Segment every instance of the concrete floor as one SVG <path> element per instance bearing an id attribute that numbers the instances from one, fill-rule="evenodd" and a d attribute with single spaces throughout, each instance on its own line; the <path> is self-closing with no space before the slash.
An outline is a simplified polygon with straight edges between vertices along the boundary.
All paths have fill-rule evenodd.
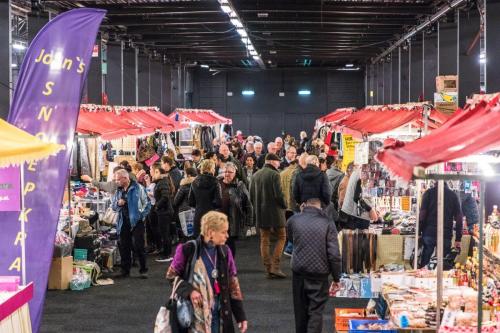
<path id="1" fill-rule="evenodd" d="M 168 265 L 154 262 L 154 257 L 148 257 L 150 272 L 148 280 L 139 279 L 137 269 L 133 270 L 131 279 L 117 280 L 113 286 L 92 287 L 84 291 L 47 291 L 41 333 L 72 332 L 89 332 L 112 333 L 136 332 L 141 333 L 152 332 L 156 315 L 160 306 L 165 303 L 170 293 L 169 283 L 163 278 Z M 294 324 L 290 260 L 284 256 L 282 263 L 283 270 L 290 276 L 284 280 L 269 280 L 264 277 L 263 268 L 260 260 L 258 238 L 237 242 L 238 251 L 236 259 L 242 290 L 244 294 L 244 304 L 249 322 L 249 332 L 291 333 L 295 331 Z M 330 302 L 325 311 L 323 332 L 333 332 L 331 314 L 333 310 Z"/>

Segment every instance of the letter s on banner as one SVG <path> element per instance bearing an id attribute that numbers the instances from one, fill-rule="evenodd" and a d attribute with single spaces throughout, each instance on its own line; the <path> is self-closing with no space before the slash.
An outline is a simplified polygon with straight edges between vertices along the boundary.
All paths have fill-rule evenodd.
<path id="1" fill-rule="evenodd" d="M 13 98 L 8 120 L 12 124 L 32 134 L 42 133 L 41 137 L 50 138 L 56 143 L 65 145 L 73 139 L 78 116 L 82 92 L 88 71 L 92 51 L 100 24 L 106 11 L 98 9 L 82 8 L 65 12 L 57 16 L 40 30 L 28 49 L 22 65 Z M 57 155 L 31 165 L 24 165 L 25 184 L 37 184 L 35 188 L 31 185 L 26 185 L 25 206 L 31 209 L 29 221 L 26 225 L 26 263 L 27 282 L 34 281 L 34 296 L 30 304 L 30 309 L 33 331 L 38 332 L 40 325 L 45 294 L 51 262 L 58 217 L 68 170 L 71 150 L 67 149 Z M 20 255 L 20 246 L 14 245 L 20 231 L 19 212 L 0 212 L 0 254 L 0 275 L 21 275 L 16 271 L 8 270 Z M 60 54 L 61 59 L 81 59 L 83 72 L 74 67 L 69 70 L 37 60 L 43 49 L 45 54 Z M 54 108 L 54 112 L 50 116 L 40 117 L 41 107 Z"/>

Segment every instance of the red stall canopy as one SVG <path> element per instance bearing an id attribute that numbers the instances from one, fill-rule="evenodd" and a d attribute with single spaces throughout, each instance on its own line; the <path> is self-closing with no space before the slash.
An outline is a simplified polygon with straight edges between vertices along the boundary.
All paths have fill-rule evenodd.
<path id="1" fill-rule="evenodd" d="M 336 126 L 336 129 L 347 133 L 354 134 L 368 135 L 388 132 L 410 124 L 418 128 L 424 127 L 423 113 L 424 109 L 423 104 L 406 104 L 404 105 L 370 106 L 354 113 L 345 119 L 341 120 Z M 448 117 L 436 110 L 431 110 L 428 125 L 430 129 L 438 128 Z"/>
<path id="2" fill-rule="evenodd" d="M 408 181 L 413 177 L 413 171 L 416 166 L 425 167 L 482 152 L 500 145 L 500 107 L 498 103 L 500 94 L 496 94 L 488 100 L 483 99 L 473 106 L 469 106 L 455 113 L 453 117 L 441 127 L 427 136 L 407 144 L 400 142 L 396 142 L 380 151 L 375 157 L 394 174 Z"/>
<path id="3" fill-rule="evenodd" d="M 205 125 L 213 125 L 228 124 L 232 124 L 232 120 L 224 117 L 218 114 L 212 110 L 202 109 L 188 109 L 178 108 L 168 116 L 173 121 L 185 124 L 188 123 L 195 123 Z"/>
<path id="4" fill-rule="evenodd" d="M 77 132 L 81 133 L 99 135 L 105 140 L 110 140 L 120 138 L 129 135 L 148 135 L 153 134 L 156 130 L 166 133 L 178 130 L 182 127 L 175 123 L 165 115 L 160 112 L 154 107 L 136 107 L 110 106 L 86 104 L 81 104 L 80 111 L 77 127 Z"/>
<path id="5" fill-rule="evenodd" d="M 355 108 L 341 108 L 343 109 L 338 109 L 332 112 L 327 115 L 322 117 L 317 120 L 320 124 L 335 123 L 336 123 L 345 119 L 351 115 L 355 110 Z"/>

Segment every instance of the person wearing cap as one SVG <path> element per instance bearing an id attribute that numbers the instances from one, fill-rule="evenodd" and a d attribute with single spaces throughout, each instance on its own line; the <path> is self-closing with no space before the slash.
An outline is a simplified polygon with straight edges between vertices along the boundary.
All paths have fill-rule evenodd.
<path id="1" fill-rule="evenodd" d="M 261 254 L 266 273 L 266 278 L 285 278 L 286 276 L 281 270 L 280 266 L 282 253 L 286 242 L 285 217 L 285 211 L 287 207 L 281 187 L 278 169 L 280 164 L 280 158 L 275 154 L 270 153 L 266 155 L 265 162 L 265 166 L 252 177 L 250 188 L 250 195 L 257 227 L 260 232 L 260 244 Z M 273 255 L 270 254 L 271 236 L 277 239 L 274 248 Z"/>

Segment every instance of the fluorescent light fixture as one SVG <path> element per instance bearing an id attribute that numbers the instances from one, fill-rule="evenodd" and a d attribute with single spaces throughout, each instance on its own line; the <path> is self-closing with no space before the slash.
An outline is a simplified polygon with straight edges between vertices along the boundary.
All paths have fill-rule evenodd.
<path id="1" fill-rule="evenodd" d="M 229 91 L 228 90 L 227 95 L 228 97 L 232 97 L 233 96 L 233 92 Z"/>
<path id="2" fill-rule="evenodd" d="M 482 162 L 484 163 L 479 163 L 478 165 L 482 172 L 484 176 L 491 177 L 495 175 L 495 172 L 493 168 L 490 163 Z"/>
<path id="3" fill-rule="evenodd" d="M 479 58 L 480 65 L 481 64 L 485 64 L 486 62 L 486 53 L 482 52 L 481 51 Z"/>
<path id="4" fill-rule="evenodd" d="M 240 36 L 244 37 L 248 37 L 248 35 L 245 29 L 241 28 L 238 28 L 237 31 L 240 35 Z"/>
<path id="5" fill-rule="evenodd" d="M 242 28 L 243 26 L 243 25 L 239 19 L 237 18 L 231 18 L 230 20 L 233 25 L 237 28 Z"/>
<path id="6" fill-rule="evenodd" d="M 310 95 L 311 93 L 311 91 L 309 90 L 299 90 L 298 93 L 298 95 L 303 95 L 301 96 Z"/>
<path id="7" fill-rule="evenodd" d="M 232 10 L 231 6 L 230 6 L 227 4 L 222 4 L 221 7 L 222 11 L 228 14 L 229 14 L 234 10 Z"/>
<path id="8" fill-rule="evenodd" d="M 241 93 L 242 95 L 247 96 L 252 96 L 256 93 L 252 90 L 243 90 Z"/>
<path id="9" fill-rule="evenodd" d="M 279 92 L 279 97 L 284 97 L 285 96 L 285 92 Z"/>
<path id="10" fill-rule="evenodd" d="M 25 50 L 26 48 L 26 46 L 20 43 L 14 43 L 12 47 L 13 49 L 18 50 Z"/>
<path id="11" fill-rule="evenodd" d="M 260 18 L 266 18 L 270 15 L 266 12 L 260 12 L 262 13 L 258 13 L 257 16 Z"/>
<path id="12" fill-rule="evenodd" d="M 250 55 L 255 56 L 257 56 L 258 55 L 256 51 L 255 50 L 251 50 L 249 51 Z"/>
<path id="13" fill-rule="evenodd" d="M 257 55 L 253 55 L 253 59 L 256 60 L 260 60 L 260 57 Z"/>
<path id="14" fill-rule="evenodd" d="M 339 68 L 335 70 L 342 71 L 357 71 L 361 69 L 358 67 L 354 67 L 352 68 Z"/>
<path id="15" fill-rule="evenodd" d="M 209 65 L 203 64 L 199 66 L 202 68 L 209 68 Z"/>
<path id="16" fill-rule="evenodd" d="M 11 68 L 17 68 L 17 64 L 13 63 L 11 64 Z"/>
<path id="17" fill-rule="evenodd" d="M 346 64 L 345 67 L 348 68 L 353 68 L 354 66 L 354 64 Z"/>

